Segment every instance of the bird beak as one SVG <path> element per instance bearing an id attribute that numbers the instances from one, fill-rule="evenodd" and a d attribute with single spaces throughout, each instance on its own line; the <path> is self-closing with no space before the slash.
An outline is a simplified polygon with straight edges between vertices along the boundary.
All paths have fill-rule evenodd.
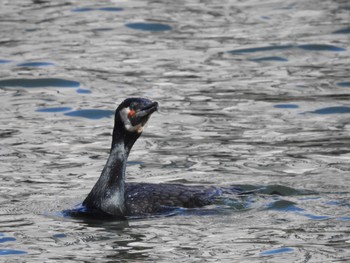
<path id="1" fill-rule="evenodd" d="M 150 104 L 145 106 L 145 107 L 138 111 L 136 113 L 131 120 L 132 125 L 134 126 L 140 124 L 144 125 L 148 120 L 152 113 L 153 113 L 158 110 L 158 103 L 156 102 L 154 102 Z"/>
<path id="2" fill-rule="evenodd" d="M 142 117 L 151 115 L 153 113 L 158 110 L 158 103 L 156 102 L 154 102 L 150 104 L 141 109 L 140 111 L 136 113 L 136 116 L 138 116 L 142 118 Z"/>

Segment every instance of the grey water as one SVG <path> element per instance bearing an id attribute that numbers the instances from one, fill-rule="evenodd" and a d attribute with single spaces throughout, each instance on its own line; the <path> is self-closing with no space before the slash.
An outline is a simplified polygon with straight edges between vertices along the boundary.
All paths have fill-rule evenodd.
<path id="1" fill-rule="evenodd" d="M 350 36 L 350 3 L 342 0 L 309 1 L 293 0 L 151 1 L 83 0 L 1 0 L 0 5 L 0 219 L 0 262 L 350 262 L 350 192 L 349 187 L 350 165 Z M 154 114 L 130 155 L 126 179 L 131 182 L 174 183 L 197 185 L 237 186 L 254 193 L 230 199 L 202 209 L 180 210 L 176 214 L 122 221 L 84 220 L 62 216 L 61 211 L 74 207 L 82 201 L 96 181 L 108 156 L 115 107 L 124 99 L 133 96 L 147 97 L 160 103 L 160 111 Z"/>

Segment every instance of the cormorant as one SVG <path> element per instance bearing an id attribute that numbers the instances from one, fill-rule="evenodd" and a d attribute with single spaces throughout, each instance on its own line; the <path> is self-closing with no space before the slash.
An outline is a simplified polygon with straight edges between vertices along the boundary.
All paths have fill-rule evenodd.
<path id="1" fill-rule="evenodd" d="M 115 112 L 115 117 L 113 135 L 111 148 L 108 160 L 97 182 L 82 204 L 83 211 L 85 212 L 109 216 L 113 218 L 120 218 L 144 216 L 160 214 L 175 208 L 189 208 L 202 207 L 213 203 L 217 197 L 221 196 L 226 191 L 233 192 L 238 190 L 232 189 L 224 189 L 211 186 L 189 186 L 178 184 L 125 183 L 125 173 L 128 156 L 132 147 L 143 131 L 144 126 L 151 116 L 158 108 L 158 103 L 144 98 L 128 98 L 119 105 Z"/>

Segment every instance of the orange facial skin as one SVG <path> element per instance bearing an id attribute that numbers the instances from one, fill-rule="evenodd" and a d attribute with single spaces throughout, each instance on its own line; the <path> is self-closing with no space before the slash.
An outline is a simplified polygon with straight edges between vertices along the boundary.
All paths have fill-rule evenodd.
<path id="1" fill-rule="evenodd" d="M 128 118 L 132 118 L 136 113 L 136 111 L 134 110 L 130 110 L 130 112 L 128 114 Z"/>

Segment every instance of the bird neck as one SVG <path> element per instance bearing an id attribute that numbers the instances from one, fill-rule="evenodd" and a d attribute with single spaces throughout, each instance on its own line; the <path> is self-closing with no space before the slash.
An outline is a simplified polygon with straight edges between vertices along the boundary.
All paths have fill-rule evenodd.
<path id="1" fill-rule="evenodd" d="M 114 216 L 123 216 L 125 213 L 125 200 L 124 195 L 125 191 L 124 187 L 125 179 L 125 173 L 128 156 L 131 148 L 128 147 L 123 140 L 115 140 L 113 144 L 106 164 L 97 182 L 83 203 L 87 208 L 99 210 Z"/>
<path id="2" fill-rule="evenodd" d="M 100 177 L 89 194 L 84 201 L 83 205 L 90 209 L 101 211 L 114 216 L 119 216 L 123 217 L 125 214 L 125 190 L 124 186 L 125 182 L 125 175 L 127 160 L 128 156 L 133 145 L 141 134 L 128 132 L 124 129 L 124 125 L 119 117 L 117 113 L 113 133 L 112 144 L 109 156 Z"/>

